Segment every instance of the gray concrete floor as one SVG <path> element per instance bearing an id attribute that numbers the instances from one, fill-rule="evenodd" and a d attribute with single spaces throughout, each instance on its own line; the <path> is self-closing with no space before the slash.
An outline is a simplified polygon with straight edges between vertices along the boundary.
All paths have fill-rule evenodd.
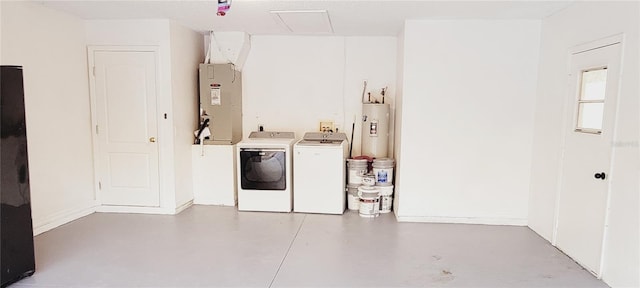
<path id="1" fill-rule="evenodd" d="M 349 212 L 342 216 L 328 215 L 240 212 L 230 207 L 195 206 L 176 216 L 96 213 L 37 236 L 35 240 L 37 271 L 33 276 L 16 283 L 13 287 L 311 287 L 608 287 L 528 228 L 524 227 L 448 224 L 398 223 L 391 213 L 372 219 L 358 217 L 357 213 Z"/>

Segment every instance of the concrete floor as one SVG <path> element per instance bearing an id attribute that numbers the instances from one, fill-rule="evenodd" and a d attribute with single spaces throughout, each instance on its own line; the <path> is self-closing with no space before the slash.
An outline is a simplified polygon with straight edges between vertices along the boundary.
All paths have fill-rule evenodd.
<path id="1" fill-rule="evenodd" d="M 524 227 L 449 224 L 398 223 L 391 213 L 372 219 L 358 217 L 357 213 L 349 212 L 342 216 L 327 215 L 239 212 L 233 207 L 195 206 L 175 216 L 96 213 L 37 236 L 35 240 L 37 269 L 33 276 L 16 283 L 13 287 L 311 287 L 608 287 L 528 228 Z"/>

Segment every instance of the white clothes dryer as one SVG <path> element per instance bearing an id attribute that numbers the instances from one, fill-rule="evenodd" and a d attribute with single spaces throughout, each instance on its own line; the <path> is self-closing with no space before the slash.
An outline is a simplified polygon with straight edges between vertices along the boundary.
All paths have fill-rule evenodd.
<path id="1" fill-rule="evenodd" d="M 291 132 L 275 132 L 262 131 L 251 133 L 248 138 L 237 144 L 237 151 L 238 205 L 238 210 L 246 211 L 292 212 L 292 206 L 292 146 L 295 141 L 295 134 Z"/>

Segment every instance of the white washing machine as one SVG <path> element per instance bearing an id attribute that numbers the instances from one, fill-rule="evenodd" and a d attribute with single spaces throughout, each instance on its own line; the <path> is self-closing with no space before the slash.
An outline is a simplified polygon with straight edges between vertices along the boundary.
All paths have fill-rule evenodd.
<path id="1" fill-rule="evenodd" d="M 295 141 L 295 134 L 291 132 L 275 132 L 261 131 L 251 133 L 248 138 L 237 144 L 238 182 L 238 210 L 249 211 L 292 212 L 292 146 Z"/>
<path id="2" fill-rule="evenodd" d="M 333 214 L 343 214 L 345 207 L 345 163 L 348 153 L 347 136 L 343 133 L 333 133 L 307 132 L 303 139 L 294 144 L 294 212 Z"/>

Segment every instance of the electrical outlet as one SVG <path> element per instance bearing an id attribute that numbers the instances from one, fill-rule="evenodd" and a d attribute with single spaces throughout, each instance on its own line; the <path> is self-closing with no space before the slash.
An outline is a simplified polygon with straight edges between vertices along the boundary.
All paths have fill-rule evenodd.
<path id="1" fill-rule="evenodd" d="M 334 123 L 331 121 L 321 121 L 319 127 L 320 132 L 333 132 L 334 130 Z"/>

